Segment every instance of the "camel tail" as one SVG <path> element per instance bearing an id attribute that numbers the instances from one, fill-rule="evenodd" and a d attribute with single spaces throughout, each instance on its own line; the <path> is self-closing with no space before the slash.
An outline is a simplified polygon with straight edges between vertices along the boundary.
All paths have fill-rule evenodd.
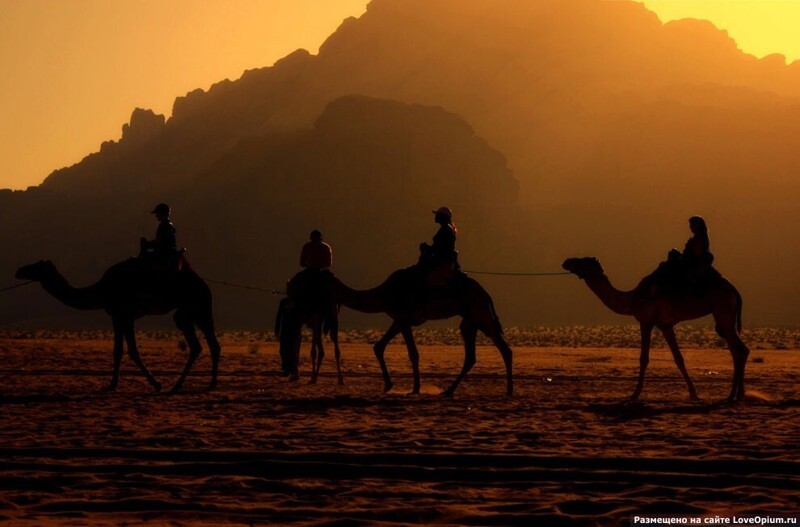
<path id="1" fill-rule="evenodd" d="M 738 290 L 734 288 L 735 293 L 737 302 L 736 313 L 736 325 L 737 333 L 741 334 L 742 330 L 742 318 L 743 300 Z"/>
<path id="2" fill-rule="evenodd" d="M 499 335 L 503 335 L 503 329 L 498 316 L 495 309 L 492 299 L 490 297 L 489 302 L 489 307 L 496 330 Z"/>

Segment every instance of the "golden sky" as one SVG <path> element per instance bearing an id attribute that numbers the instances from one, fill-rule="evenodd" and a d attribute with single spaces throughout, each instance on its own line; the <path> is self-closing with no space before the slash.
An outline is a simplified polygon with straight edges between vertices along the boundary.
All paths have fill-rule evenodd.
<path id="1" fill-rule="evenodd" d="M 121 128 L 135 107 L 149 108 L 169 116 L 174 98 L 198 87 L 206 89 L 217 80 L 238 78 L 245 69 L 266 66 L 301 46 L 316 54 L 320 44 L 347 17 L 363 14 L 367 0 L 0 0 L 0 188 L 22 188 L 39 183 L 54 169 L 77 162 L 88 153 L 96 151 L 103 140 L 120 138 Z M 657 12 L 663 21 L 682 17 L 707 18 L 730 33 L 745 51 L 760 56 L 780 51 L 791 60 L 800 58 L 800 39 L 795 36 L 800 25 L 800 1 L 738 0 L 645 0 L 646 5 Z"/>
<path id="2" fill-rule="evenodd" d="M 800 0 L 640 0 L 650 9 L 656 12 L 663 22 L 683 18 L 694 18 L 711 20 L 717 27 L 727 30 L 745 52 L 761 57 L 774 53 L 786 55 L 788 62 L 800 59 Z"/>

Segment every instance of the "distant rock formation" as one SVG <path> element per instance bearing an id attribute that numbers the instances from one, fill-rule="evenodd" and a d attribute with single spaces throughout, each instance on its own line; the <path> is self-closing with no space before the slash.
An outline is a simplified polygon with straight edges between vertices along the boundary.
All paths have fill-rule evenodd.
<path id="1" fill-rule="evenodd" d="M 686 236 L 685 218 L 698 213 L 708 217 L 719 265 L 741 285 L 756 321 L 795 323 L 800 309 L 786 298 L 800 293 L 800 283 L 789 270 L 800 266 L 800 251 L 786 245 L 800 185 L 796 138 L 800 137 L 800 61 L 787 65 L 780 55 L 759 59 L 741 52 L 729 35 L 705 21 L 686 20 L 663 23 L 640 2 L 589 0 L 373 0 L 363 17 L 347 19 L 314 56 L 300 49 L 267 68 L 248 70 L 237 81 L 226 80 L 176 99 L 170 119 L 136 109 L 119 142 L 108 142 L 78 164 L 55 171 L 41 186 L 26 193 L 0 194 L 0 216 L 7 218 L 0 242 L 43 257 L 53 245 L 78 268 L 98 265 L 96 253 L 127 254 L 125 241 L 152 227 L 140 213 L 163 199 L 179 204 L 181 234 L 191 238 L 192 256 L 216 272 L 272 282 L 291 272 L 294 247 L 316 225 L 337 235 L 336 263 L 366 279 L 413 260 L 414 247 L 431 227 L 425 212 L 434 205 L 456 204 L 464 258 L 484 268 L 523 270 L 556 268 L 567 254 L 599 255 L 616 276 L 641 276 Z M 584 291 L 542 281 L 489 283 L 508 324 L 613 321 L 600 307 L 576 301 Z M 0 259 L 0 270 L 13 268 L 17 251 Z M 242 321 L 233 307 L 228 321 Z"/>
<path id="2" fill-rule="evenodd" d="M 163 132 L 165 125 L 165 117 L 162 115 L 157 115 L 152 110 L 137 108 L 133 112 L 129 124 L 123 125 L 121 143 L 126 145 L 139 146 L 158 137 Z"/>

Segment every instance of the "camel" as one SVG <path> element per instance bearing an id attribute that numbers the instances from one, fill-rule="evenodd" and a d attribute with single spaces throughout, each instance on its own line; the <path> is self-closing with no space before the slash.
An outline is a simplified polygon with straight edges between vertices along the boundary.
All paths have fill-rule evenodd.
<path id="1" fill-rule="evenodd" d="M 338 339 L 338 308 L 328 313 L 324 314 L 313 310 L 302 313 L 296 311 L 299 306 L 290 298 L 280 301 L 275 324 L 275 333 L 281 344 L 280 355 L 281 353 L 283 371 L 290 376 L 290 381 L 299 381 L 299 373 L 298 369 L 299 357 L 289 356 L 295 351 L 299 353 L 300 343 L 286 342 L 281 338 L 284 331 L 284 324 L 299 323 L 308 327 L 312 330 L 312 345 L 311 349 L 312 369 L 312 375 L 309 384 L 316 384 L 323 359 L 325 355 L 323 344 L 323 334 L 329 334 L 334 346 L 338 378 L 338 384 L 345 385 L 341 370 L 341 354 Z M 290 327 L 285 328 L 293 338 L 300 339 L 300 330 L 292 332 Z"/>
<path id="2" fill-rule="evenodd" d="M 716 333 L 725 340 L 732 356 L 734 367 L 732 388 L 728 400 L 741 400 L 745 395 L 744 379 L 746 362 L 749 355 L 749 349 L 740 338 L 741 326 L 742 299 L 736 288 L 726 279 L 719 277 L 705 294 L 676 296 L 657 292 L 653 295 L 646 294 L 641 290 L 646 286 L 642 284 L 630 291 L 620 291 L 613 286 L 596 258 L 569 258 L 563 263 L 562 268 L 578 276 L 607 307 L 616 313 L 635 317 L 640 324 L 641 340 L 640 368 L 637 386 L 630 399 L 637 400 L 642 392 L 645 374 L 648 365 L 651 334 L 654 326 L 661 331 L 672 353 L 674 360 L 686 383 L 692 400 L 699 399 L 688 373 L 674 333 L 674 326 L 681 321 L 696 319 L 709 314 L 714 316 Z"/>
<path id="3" fill-rule="evenodd" d="M 386 347 L 396 335 L 401 334 L 405 341 L 413 371 L 413 394 L 420 394 L 419 354 L 414 338 L 412 328 L 430 320 L 462 316 L 460 330 L 465 344 L 465 358 L 461 372 L 443 395 L 452 396 L 458 386 L 476 362 L 476 337 L 479 330 L 486 334 L 500 351 L 505 365 L 508 395 L 513 395 L 512 360 L 512 351 L 504 339 L 502 328 L 490 296 L 477 281 L 465 275 L 458 278 L 459 284 L 456 291 L 448 287 L 429 287 L 425 293 L 421 293 L 419 272 L 413 268 L 397 270 L 381 284 L 374 288 L 366 290 L 353 290 L 333 276 L 327 283 L 327 290 L 318 291 L 318 298 L 324 298 L 334 306 L 342 305 L 363 313 L 385 313 L 393 319 L 392 323 L 386 332 L 372 348 L 379 362 L 384 382 L 384 392 L 391 391 L 393 384 L 384 357 Z M 291 333 L 284 332 L 287 345 L 299 346 L 299 321 L 294 321 Z"/>
<path id="4" fill-rule="evenodd" d="M 68 306 L 83 310 L 103 309 L 111 316 L 114 333 L 114 363 L 112 379 L 106 389 L 112 391 L 117 388 L 124 341 L 126 341 L 129 356 L 142 371 L 149 383 L 157 392 L 161 390 L 161 384 L 155 380 L 139 356 L 135 338 L 134 321 L 142 316 L 164 314 L 175 310 L 174 321 L 183 334 L 190 349 L 190 354 L 182 374 L 170 393 L 174 393 L 181 389 L 191 368 L 202 348 L 195 332 L 195 325 L 201 330 L 211 351 L 212 371 L 211 390 L 216 386 L 221 348 L 215 336 L 212 311 L 211 292 L 205 282 L 194 271 L 185 258 L 181 256 L 180 270 L 173 281 L 163 288 L 166 292 L 156 292 L 152 284 L 153 276 L 148 281 L 141 260 L 134 257 L 110 267 L 95 284 L 78 289 L 70 285 L 51 261 L 42 261 L 19 268 L 16 274 L 16 278 L 40 282 L 45 291 Z"/>

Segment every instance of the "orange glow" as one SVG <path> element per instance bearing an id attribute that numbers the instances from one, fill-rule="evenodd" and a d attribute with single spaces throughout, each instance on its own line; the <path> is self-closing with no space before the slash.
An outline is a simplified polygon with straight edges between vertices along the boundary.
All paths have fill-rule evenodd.
<path id="1" fill-rule="evenodd" d="M 102 141 L 119 138 L 121 128 L 135 107 L 149 108 L 169 116 L 174 98 L 198 87 L 205 88 L 220 80 L 238 78 L 245 69 L 264 67 L 301 46 L 313 53 L 347 16 L 361 16 L 369 0 L 218 0 L 198 2 L 191 0 L 74 0 L 0 1 L 0 116 L 0 188 L 22 188 L 39 183 L 54 169 L 74 163 L 97 149 Z M 758 56 L 782 52 L 789 60 L 800 59 L 800 41 L 794 37 L 800 17 L 800 2 L 759 0 L 643 0 L 664 21 L 685 17 L 706 18 L 729 32 L 743 50 Z"/>
<path id="2" fill-rule="evenodd" d="M 684 18 L 693 18 L 709 20 L 721 29 L 726 30 L 744 52 L 760 57 L 776 53 L 786 55 L 788 63 L 800 59 L 800 41 L 797 37 L 797 32 L 800 21 L 800 2 L 788 0 L 641 0 L 646 7 L 655 12 L 663 22 Z"/>
<path id="3" fill-rule="evenodd" d="M 103 140 L 120 138 L 122 124 L 128 121 L 134 107 L 144 107 L 169 116 L 174 98 L 198 87 L 206 88 L 221 80 L 238 78 L 245 69 L 267 66 L 299 47 L 314 52 L 347 16 L 361 16 L 368 0 L 220 0 L 199 2 L 191 0 L 72 0 L 27 0 L 23 2 L 0 2 L 0 116 L 0 188 L 22 188 L 39 183 L 54 169 L 80 161 L 87 154 L 97 150 Z"/>

